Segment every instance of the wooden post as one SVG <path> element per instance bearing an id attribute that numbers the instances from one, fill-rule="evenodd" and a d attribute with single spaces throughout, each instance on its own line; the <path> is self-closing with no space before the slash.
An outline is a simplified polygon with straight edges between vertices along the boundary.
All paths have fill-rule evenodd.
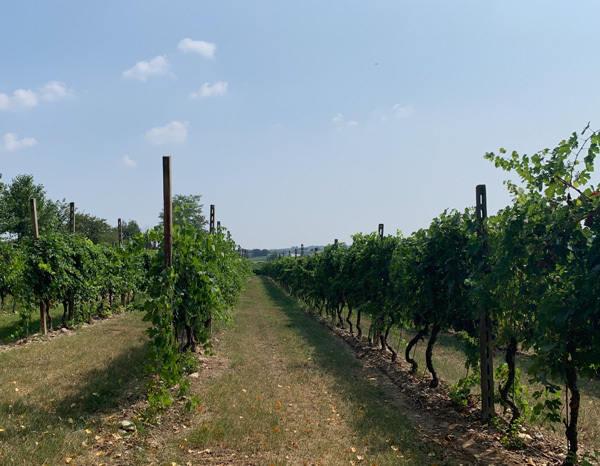
<path id="1" fill-rule="evenodd" d="M 489 423 L 495 415 L 494 402 L 493 358 L 492 347 L 492 329 L 490 315 L 481 304 L 479 310 L 480 342 L 480 369 L 482 404 L 482 409 L 481 414 L 483 423 Z M 487 242 L 484 221 L 487 216 L 487 206 L 486 189 L 485 185 L 478 185 L 476 188 L 476 214 L 478 225 L 478 235 L 481 239 L 484 268 L 483 272 L 488 274 L 487 265 L 488 246 Z"/>
<path id="2" fill-rule="evenodd" d="M 118 244 L 120 248 L 122 245 L 123 236 L 122 225 L 122 219 L 120 218 L 118 218 Z"/>
<path id="3" fill-rule="evenodd" d="M 31 216 L 32 222 L 33 235 L 36 240 L 39 238 L 39 232 L 37 215 L 36 200 L 35 198 L 31 198 L 30 201 Z M 46 308 L 43 298 L 40 301 L 40 323 L 41 332 L 44 336 L 48 333 L 46 317 Z"/>
<path id="4" fill-rule="evenodd" d="M 301 244 L 301 257 L 304 257 L 304 246 L 305 245 Z"/>
<path id="5" fill-rule="evenodd" d="M 217 221 L 217 232 L 220 232 L 221 228 L 221 222 L 219 221 Z"/>
<path id="6" fill-rule="evenodd" d="M 384 224 L 382 223 L 380 223 L 378 227 L 378 234 L 381 240 L 382 238 L 383 240 L 384 232 Z"/>
<path id="7" fill-rule="evenodd" d="M 70 231 L 71 233 L 75 233 L 75 204 L 74 202 L 70 202 Z"/>
<path id="8" fill-rule="evenodd" d="M 210 233 L 211 235 L 215 233 L 215 205 L 210 205 Z M 204 322 L 204 325 L 208 332 L 209 336 L 213 337 L 212 336 L 212 310 L 210 310 L 206 319 Z"/>
<path id="9" fill-rule="evenodd" d="M 172 233 L 173 229 L 172 220 L 172 197 L 171 174 L 171 156 L 163 156 L 163 184 L 164 206 L 164 263 L 165 269 L 172 267 L 173 256 L 172 254 L 173 238 Z"/>

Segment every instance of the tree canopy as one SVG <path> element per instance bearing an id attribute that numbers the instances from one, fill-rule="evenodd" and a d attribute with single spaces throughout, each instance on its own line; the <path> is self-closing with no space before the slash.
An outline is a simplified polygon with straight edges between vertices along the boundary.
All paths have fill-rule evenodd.
<path id="1" fill-rule="evenodd" d="M 36 203 L 39 229 L 40 234 L 59 231 L 67 227 L 69 214 L 68 206 L 65 201 L 54 201 L 46 198 L 46 192 L 42 184 L 35 184 L 32 175 L 19 175 L 13 179 L 11 184 L 7 185 L 0 184 L 0 233 L 15 236 L 18 241 L 33 236 L 30 207 L 30 199 L 35 197 Z"/>
<path id="2" fill-rule="evenodd" d="M 185 224 L 190 225 L 199 231 L 204 230 L 208 223 L 205 217 L 202 213 L 203 204 L 200 201 L 202 195 L 182 195 L 178 194 L 173 196 L 172 204 L 173 208 L 173 224 L 181 227 Z M 164 209 L 159 215 L 159 226 L 162 226 L 164 222 Z"/>

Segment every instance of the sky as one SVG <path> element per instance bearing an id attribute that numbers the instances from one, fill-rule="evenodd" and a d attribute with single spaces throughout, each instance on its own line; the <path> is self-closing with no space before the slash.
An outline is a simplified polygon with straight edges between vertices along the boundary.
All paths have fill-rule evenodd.
<path id="1" fill-rule="evenodd" d="M 45 187 L 48 198 L 76 202 L 77 209 L 116 224 L 118 218 L 137 221 L 143 229 L 156 226 L 162 206 L 162 156 L 171 155 L 173 194 L 201 194 L 205 214 L 214 203 L 217 217 L 244 249 L 351 241 L 352 234 L 373 232 L 383 222 L 386 234 L 400 231 L 405 235 L 426 227 L 445 209 L 463 210 L 475 204 L 475 185 L 486 184 L 490 215 L 511 202 L 502 180 L 517 178 L 496 168 L 482 156 L 501 147 L 529 154 L 553 146 L 590 122 L 593 129 L 600 129 L 600 102 L 597 22 L 600 2 L 543 0 L 489 2 L 376 0 L 232 1 L 124 1 L 29 0 L 0 2 L 0 173 L 5 184 L 20 174 L 30 174 Z"/>

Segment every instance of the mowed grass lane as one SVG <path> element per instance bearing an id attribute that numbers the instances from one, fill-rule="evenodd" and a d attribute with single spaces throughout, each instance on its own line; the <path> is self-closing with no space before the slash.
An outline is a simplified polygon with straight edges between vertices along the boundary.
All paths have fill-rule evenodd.
<path id="1" fill-rule="evenodd" d="M 264 277 L 252 277 L 233 316 L 236 331 L 226 331 L 218 355 L 227 359 L 227 367 L 221 376 L 203 381 L 196 395 L 200 397 L 201 413 L 195 415 L 190 429 L 174 440 L 169 453 L 162 459 L 183 464 L 211 464 L 211 457 L 220 464 L 263 464 L 338 465 L 361 464 L 371 465 L 428 464 L 449 464 L 442 453 L 421 442 L 415 431 L 397 407 L 388 402 L 389 395 L 354 356 L 320 324 L 306 314 L 289 298 Z"/>

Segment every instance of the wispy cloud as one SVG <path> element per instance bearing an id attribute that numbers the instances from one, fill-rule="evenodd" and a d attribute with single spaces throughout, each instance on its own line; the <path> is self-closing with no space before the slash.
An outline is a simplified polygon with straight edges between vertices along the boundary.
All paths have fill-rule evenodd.
<path id="1" fill-rule="evenodd" d="M 391 109 L 391 111 L 392 115 L 396 118 L 405 118 L 413 114 L 414 108 L 412 105 L 407 105 L 395 104 Z"/>
<path id="2" fill-rule="evenodd" d="M 46 83 L 40 92 L 40 97 L 44 100 L 48 102 L 54 102 L 66 98 L 74 96 L 74 92 L 70 89 L 69 89 L 65 83 L 57 81 L 53 81 Z"/>
<path id="3" fill-rule="evenodd" d="M 123 166 L 130 168 L 137 167 L 137 162 L 129 157 L 130 156 L 126 155 L 120 159 L 119 163 Z"/>
<path id="4" fill-rule="evenodd" d="M 4 93 L 0 93 L 0 110 L 17 111 L 29 109 L 38 105 L 38 101 L 37 94 L 30 90 L 18 89 L 10 96 Z"/>
<path id="5" fill-rule="evenodd" d="M 162 145 L 170 143 L 181 143 L 187 138 L 187 132 L 188 122 L 173 121 L 162 127 L 155 127 L 146 132 L 145 137 L 146 140 L 155 145 Z"/>
<path id="6" fill-rule="evenodd" d="M 196 53 L 201 55 L 207 58 L 213 58 L 216 50 L 216 44 L 200 40 L 193 40 L 189 38 L 185 38 L 178 43 L 178 49 L 186 53 Z"/>
<path id="7" fill-rule="evenodd" d="M 6 133 L 3 137 L 2 141 L 0 144 L 0 151 L 5 151 L 10 152 L 15 151 L 36 145 L 37 141 L 33 138 L 24 138 L 19 140 L 16 134 L 12 133 Z"/>
<path id="8" fill-rule="evenodd" d="M 218 96 L 222 96 L 226 94 L 228 90 L 228 83 L 220 81 L 212 85 L 208 83 L 204 83 L 199 91 L 190 93 L 189 96 L 190 99 L 204 98 Z"/>
<path id="9" fill-rule="evenodd" d="M 153 58 L 149 61 L 141 61 L 131 68 L 122 73 L 123 77 L 131 79 L 136 79 L 145 82 L 149 76 L 164 75 L 169 74 L 169 65 L 164 54 Z"/>
<path id="10" fill-rule="evenodd" d="M 341 113 L 339 113 L 334 117 L 332 119 L 332 123 L 339 129 L 343 127 L 343 126 L 348 127 L 354 127 L 359 126 L 359 122 L 355 120 L 346 121 L 344 117 Z"/>

